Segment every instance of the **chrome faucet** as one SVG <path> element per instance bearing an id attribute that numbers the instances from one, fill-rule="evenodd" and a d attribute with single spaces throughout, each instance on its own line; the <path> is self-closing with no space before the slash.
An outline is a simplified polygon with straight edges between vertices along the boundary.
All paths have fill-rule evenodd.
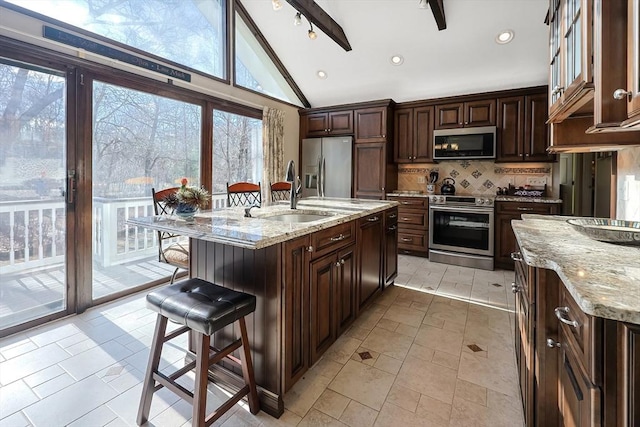
<path id="1" fill-rule="evenodd" d="M 297 200 L 299 196 L 301 188 L 300 178 L 296 176 L 295 165 L 294 160 L 289 160 L 286 171 L 285 180 L 286 181 L 291 183 L 290 202 L 290 209 L 297 209 Z"/>

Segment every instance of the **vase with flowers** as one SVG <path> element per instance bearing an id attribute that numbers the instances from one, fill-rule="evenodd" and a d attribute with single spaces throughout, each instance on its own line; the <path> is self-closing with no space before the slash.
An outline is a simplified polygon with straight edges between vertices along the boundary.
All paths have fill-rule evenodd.
<path id="1" fill-rule="evenodd" d="M 198 210 L 206 207 L 211 198 L 210 194 L 204 188 L 195 186 L 188 186 L 188 180 L 184 177 L 181 181 L 181 187 L 174 193 L 170 194 L 163 199 L 166 206 L 173 209 L 175 215 L 187 221 L 194 221 L 194 216 Z"/>

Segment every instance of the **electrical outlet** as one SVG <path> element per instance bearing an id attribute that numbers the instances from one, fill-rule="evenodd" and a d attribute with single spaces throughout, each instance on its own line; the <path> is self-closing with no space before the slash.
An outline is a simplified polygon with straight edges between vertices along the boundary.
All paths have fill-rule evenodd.
<path id="1" fill-rule="evenodd" d="M 547 184 L 547 178 L 545 177 L 528 177 L 526 181 L 527 185 L 534 186 L 539 186 L 541 187 Z"/>
<path id="2" fill-rule="evenodd" d="M 426 177 L 422 176 L 419 176 L 418 179 L 418 183 L 421 184 L 422 184 L 426 183 Z"/>

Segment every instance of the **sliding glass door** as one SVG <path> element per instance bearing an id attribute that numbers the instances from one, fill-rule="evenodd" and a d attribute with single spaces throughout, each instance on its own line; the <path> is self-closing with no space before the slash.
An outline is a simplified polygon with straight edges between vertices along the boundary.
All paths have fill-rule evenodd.
<path id="1" fill-rule="evenodd" d="M 5 334 L 19 325 L 33 323 L 65 314 L 69 307 L 68 289 L 67 204 L 65 197 L 68 171 L 67 144 L 67 108 L 66 99 L 67 85 L 65 73 L 0 57 L 0 334 Z"/>
<path id="2" fill-rule="evenodd" d="M 127 225 L 127 218 L 153 215 L 152 187 L 156 190 L 178 186 L 182 178 L 187 178 L 191 186 L 200 184 L 200 155 L 202 116 L 201 106 L 124 87 L 114 84 L 93 80 L 92 161 L 92 300 L 96 300 L 125 292 L 149 283 L 167 280 L 175 268 L 159 261 L 157 233 L 148 229 Z"/>

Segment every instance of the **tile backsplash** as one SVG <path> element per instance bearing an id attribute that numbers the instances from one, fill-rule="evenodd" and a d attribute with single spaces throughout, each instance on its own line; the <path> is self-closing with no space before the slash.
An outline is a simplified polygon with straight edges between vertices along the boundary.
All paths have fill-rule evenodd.
<path id="1" fill-rule="evenodd" d="M 617 200 L 616 219 L 627 220 L 640 221 L 640 147 L 633 147 L 619 151 L 617 155 Z"/>
<path id="2" fill-rule="evenodd" d="M 546 163 L 495 163 L 491 161 L 469 160 L 460 161 L 442 161 L 437 164 L 413 164 L 399 165 L 398 176 L 398 189 L 402 191 L 419 191 L 426 192 L 426 183 L 432 170 L 437 170 L 439 174 L 436 190 L 436 194 L 440 194 L 440 187 L 443 179 L 452 177 L 455 181 L 456 195 L 495 195 L 498 187 L 506 187 L 510 184 L 517 186 L 527 185 L 529 178 L 543 178 L 547 180 L 548 196 L 558 197 L 553 193 L 552 172 L 552 164 Z M 425 183 L 419 182 L 424 179 Z"/>

